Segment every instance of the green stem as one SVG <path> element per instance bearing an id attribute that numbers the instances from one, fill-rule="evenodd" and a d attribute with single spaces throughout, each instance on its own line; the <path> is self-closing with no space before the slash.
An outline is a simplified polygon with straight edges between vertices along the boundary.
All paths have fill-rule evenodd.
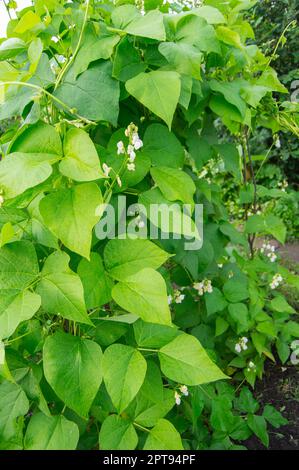
<path id="1" fill-rule="evenodd" d="M 97 124 L 83 117 L 77 113 L 74 112 L 72 108 L 71 108 L 65 103 L 55 96 L 43 88 L 37 85 L 32 84 L 27 82 L 13 81 L 8 81 L 6 82 L 0 82 L 0 86 L 11 85 L 23 86 L 37 90 L 42 93 L 43 93 L 59 104 L 63 107 L 68 110 L 69 113 L 75 116 L 82 121 L 87 123 L 88 124 L 95 125 Z"/>
<path id="2" fill-rule="evenodd" d="M 158 351 L 158 349 L 141 348 L 138 348 L 139 351 L 152 352 L 153 352 L 157 353 Z"/>
<path id="3" fill-rule="evenodd" d="M 63 68 L 62 69 L 57 78 L 54 89 L 56 90 L 63 77 L 75 59 L 81 45 L 83 35 L 87 21 L 88 16 L 88 12 L 90 0 L 87 0 L 84 18 L 77 45 L 74 52 L 70 59 L 67 63 L 65 67 Z"/>
<path id="4" fill-rule="evenodd" d="M 150 430 L 142 426 L 135 422 L 134 423 L 133 422 L 134 426 L 143 431 L 149 433 L 150 431 Z"/>

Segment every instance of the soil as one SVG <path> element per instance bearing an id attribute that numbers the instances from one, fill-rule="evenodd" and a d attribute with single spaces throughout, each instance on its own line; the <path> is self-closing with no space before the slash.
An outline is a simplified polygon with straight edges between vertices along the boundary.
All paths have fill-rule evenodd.
<path id="1" fill-rule="evenodd" d="M 282 366 L 278 359 L 276 364 L 268 360 L 265 365 L 265 372 L 262 381 L 257 382 L 254 392 L 256 398 L 262 406 L 268 404 L 272 405 L 281 412 L 284 417 L 288 419 L 289 423 L 282 427 L 276 429 L 269 425 L 269 434 L 270 442 L 269 449 L 276 450 L 299 450 L 299 367 L 289 364 Z M 271 244 L 276 246 L 277 251 L 281 255 L 283 265 L 289 269 L 299 274 L 299 242 L 287 243 L 281 245 L 275 240 L 270 240 Z M 288 301 L 298 312 L 299 300 L 298 292 L 288 287 L 283 293 L 287 298 Z M 256 436 L 253 436 L 244 443 L 248 449 L 253 450 L 266 449 Z M 258 239 L 256 245 L 259 248 L 266 240 Z"/>
<path id="2" fill-rule="evenodd" d="M 293 365 L 283 367 L 272 363 L 268 362 L 266 366 L 265 373 L 262 381 L 257 382 L 254 393 L 256 398 L 262 406 L 268 404 L 272 405 L 281 412 L 284 417 L 290 422 L 286 425 L 276 429 L 269 425 L 269 434 L 270 442 L 269 449 L 278 450 L 299 450 L 299 368 Z M 253 436 L 244 443 L 247 448 L 251 450 L 261 450 L 265 448 L 257 437 Z"/>

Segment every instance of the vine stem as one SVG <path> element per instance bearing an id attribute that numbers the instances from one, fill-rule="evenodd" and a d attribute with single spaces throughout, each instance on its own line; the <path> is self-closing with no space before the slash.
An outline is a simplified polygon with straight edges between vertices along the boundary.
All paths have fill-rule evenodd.
<path id="1" fill-rule="evenodd" d="M 10 13 L 10 10 L 8 6 L 9 5 L 7 5 L 5 0 L 3 0 L 4 5 L 8 15 L 11 21 L 12 17 Z"/>
<path id="2" fill-rule="evenodd" d="M 54 101 L 62 106 L 66 109 L 67 109 L 69 113 L 75 116 L 82 121 L 88 123 L 86 124 L 95 125 L 97 124 L 89 120 L 74 112 L 72 108 L 71 108 L 65 103 L 61 100 L 45 89 L 37 85 L 30 83 L 26 82 L 14 81 L 8 81 L 6 82 L 0 82 L 0 86 L 12 85 L 23 86 L 37 90 L 42 93 L 43 93 L 49 97 Z"/>
<path id="3" fill-rule="evenodd" d="M 145 432 L 149 433 L 150 431 L 150 430 L 142 426 L 135 422 L 134 423 L 133 422 L 134 426 Z"/>
<path id="4" fill-rule="evenodd" d="M 86 5 L 85 13 L 83 22 L 79 37 L 74 53 L 66 64 L 66 65 L 60 72 L 57 78 L 55 85 L 54 90 L 56 90 L 62 79 L 65 74 L 74 60 L 78 52 L 81 45 L 82 40 L 85 28 L 87 22 L 89 5 L 91 0 L 87 0 Z"/>
<path id="5" fill-rule="evenodd" d="M 158 351 L 158 349 L 141 348 L 138 348 L 139 351 L 152 352 L 153 352 L 157 353 Z"/>

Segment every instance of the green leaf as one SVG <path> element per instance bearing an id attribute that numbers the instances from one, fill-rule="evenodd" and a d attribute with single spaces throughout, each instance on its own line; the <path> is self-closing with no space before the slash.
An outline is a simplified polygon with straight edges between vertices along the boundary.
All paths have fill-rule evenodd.
<path id="1" fill-rule="evenodd" d="M 170 132 L 165 125 L 155 123 L 147 127 L 144 135 L 142 153 L 148 155 L 151 159 L 152 164 L 156 166 L 164 166 L 176 168 L 183 167 L 184 161 L 184 149 L 180 142 L 177 138 L 174 133 Z"/>
<path id="2" fill-rule="evenodd" d="M 106 387 L 111 399 L 119 414 L 125 410 L 137 394 L 144 381 L 147 367 L 146 362 L 141 353 L 132 347 L 120 344 L 115 344 L 108 347 L 105 351 L 103 359 L 103 376 Z"/>
<path id="3" fill-rule="evenodd" d="M 115 55 L 113 63 L 113 70 L 112 75 L 119 80 L 124 82 L 141 73 L 145 71 L 146 67 L 145 63 L 141 61 L 141 57 L 140 53 L 137 48 L 135 48 L 131 40 L 126 35 L 117 46 Z"/>
<path id="4" fill-rule="evenodd" d="M 174 391 L 165 389 L 163 391 L 163 399 L 159 402 L 153 403 L 153 400 L 150 400 L 142 396 L 137 397 L 137 406 L 135 411 L 135 415 L 134 422 L 142 426 L 148 427 L 152 427 L 156 425 L 159 419 L 160 419 L 167 415 L 171 409 L 175 406 Z"/>
<path id="5" fill-rule="evenodd" d="M 64 156 L 59 165 L 59 169 L 62 174 L 76 181 L 91 181 L 105 177 L 101 169 L 100 162 L 95 146 L 87 133 L 81 129 L 72 128 L 66 134 L 64 142 Z"/>
<path id="6" fill-rule="evenodd" d="M 5 40 L 0 44 L 0 60 L 2 61 L 13 58 L 26 49 L 26 45 L 24 41 L 22 39 L 18 38 L 9 38 Z"/>
<path id="7" fill-rule="evenodd" d="M 214 314 L 214 313 L 222 311 L 227 306 L 227 302 L 221 292 L 218 288 L 213 288 L 213 291 L 210 293 L 206 293 L 204 297 L 207 311 L 207 314 L 210 315 Z"/>
<path id="8" fill-rule="evenodd" d="M 136 36 L 138 36 L 164 41 L 166 37 L 165 32 L 163 21 L 163 17 L 162 13 L 158 10 L 154 10 L 150 11 L 144 15 L 140 15 L 139 11 L 135 12 L 131 5 L 123 5 L 113 11 L 112 16 L 112 20 L 116 27 L 121 28 L 129 34 Z M 129 20 L 123 24 L 123 19 L 125 15 Z"/>
<path id="9" fill-rule="evenodd" d="M 270 307 L 275 311 L 279 312 L 292 314 L 296 312 L 292 306 L 290 305 L 289 304 L 283 296 L 279 295 L 278 296 L 272 299 L 270 303 Z"/>
<path id="10" fill-rule="evenodd" d="M 175 111 L 179 100 L 181 85 L 179 74 L 171 71 L 152 71 L 148 73 L 142 73 L 131 79 L 126 82 L 126 88 L 129 93 L 151 111 L 165 121 L 170 130 Z"/>
<path id="11" fill-rule="evenodd" d="M 228 329 L 229 325 L 227 321 L 221 317 L 218 316 L 216 319 L 215 331 L 215 335 L 216 337 L 221 335 Z"/>
<path id="12" fill-rule="evenodd" d="M 245 228 L 245 233 L 254 233 L 259 232 L 273 235 L 280 243 L 284 243 L 286 236 L 286 227 L 283 222 L 280 218 L 272 214 L 267 215 L 265 216 L 256 214 L 249 217 L 246 223 Z"/>
<path id="13" fill-rule="evenodd" d="M 37 413 L 30 420 L 27 428 L 24 440 L 24 446 L 25 450 L 75 450 L 79 439 L 79 430 L 77 425 L 73 422 L 68 420 L 62 415 L 52 416 L 47 416 L 42 413 Z"/>
<path id="14" fill-rule="evenodd" d="M 177 72 L 181 74 L 185 74 L 193 77 L 199 80 L 201 79 L 201 68 L 202 54 L 197 48 L 192 45 L 181 42 L 177 43 L 171 42 L 166 42 L 159 45 L 159 52 L 166 58 L 168 62 Z"/>
<path id="15" fill-rule="evenodd" d="M 263 411 L 263 416 L 273 427 L 278 428 L 287 424 L 288 424 L 288 420 L 282 416 L 283 415 L 272 406 L 270 405 L 266 405 Z"/>
<path id="16" fill-rule="evenodd" d="M 162 194 L 159 188 L 154 188 L 139 195 L 139 202 L 141 206 L 140 212 L 144 211 L 144 214 L 155 226 L 160 228 L 164 233 L 169 234 L 169 233 L 180 234 L 186 237 L 194 238 L 198 240 L 201 240 L 197 227 L 191 217 L 181 209 L 179 203 L 168 201 Z M 145 210 L 141 207 L 144 206 Z"/>
<path id="17" fill-rule="evenodd" d="M 100 213 L 102 202 L 102 196 L 100 191 L 95 183 L 85 183 L 66 189 L 62 189 L 52 193 L 43 198 L 40 203 L 40 212 L 43 218 L 45 224 L 62 242 L 66 246 L 71 250 L 89 259 L 92 236 L 92 230 L 100 218 L 96 213 Z"/>
<path id="18" fill-rule="evenodd" d="M 262 416 L 257 415 L 253 415 L 249 414 L 247 420 L 248 426 L 267 448 L 269 445 L 269 436 L 267 430 L 267 425 L 264 417 Z"/>
<path id="19" fill-rule="evenodd" d="M 176 429 L 169 421 L 164 419 L 160 419 L 155 426 L 150 432 L 144 445 L 143 450 L 184 450 L 182 443 L 180 435 Z"/>
<path id="20" fill-rule="evenodd" d="M 39 16 L 31 10 L 29 10 L 23 15 L 22 16 L 15 27 L 13 31 L 19 34 L 22 34 L 32 29 L 41 23 L 41 20 Z"/>
<path id="21" fill-rule="evenodd" d="M 170 379 L 182 384 L 191 385 L 197 385 L 227 378 L 217 366 L 212 361 L 207 354 L 204 349 L 196 338 L 187 334 L 181 334 L 165 346 L 160 349 L 159 356 L 162 372 Z"/>
<path id="22" fill-rule="evenodd" d="M 288 93 L 288 89 L 282 85 L 277 76 L 277 72 L 272 68 L 267 66 L 259 78 L 256 83 L 256 85 L 265 87 L 269 90 L 281 93 Z"/>
<path id="23" fill-rule="evenodd" d="M 11 382 L 5 381 L 0 384 L 0 446 L 2 447 L 2 442 L 8 440 L 14 436 L 16 432 L 16 419 L 21 416 L 25 415 L 28 411 L 29 407 L 29 402 L 24 392 L 20 386 Z"/>
<path id="24" fill-rule="evenodd" d="M 216 36 L 215 29 L 199 16 L 194 15 L 187 12 L 187 14 L 180 18 L 176 26 L 175 37 L 175 41 L 181 43 L 187 43 L 195 46 L 198 50 L 209 53 L 212 52 L 216 53 L 220 53 L 221 49 L 220 48 L 219 42 Z"/>
<path id="25" fill-rule="evenodd" d="M 227 101 L 237 108 L 240 114 L 243 119 L 245 116 L 246 108 L 246 104 L 240 95 L 240 83 L 232 81 L 233 82 L 219 82 L 213 79 L 209 83 L 210 87 L 213 91 L 217 92 L 223 95 L 226 100 Z"/>
<path id="26" fill-rule="evenodd" d="M 46 180 L 52 173 L 52 165 L 60 158 L 56 156 L 58 155 L 34 153 L 26 153 L 18 152 L 7 155 L 0 163 L 0 186 L 4 189 L 4 194 L 7 199 L 13 198 L 22 193 L 29 188 L 36 186 Z"/>
<path id="27" fill-rule="evenodd" d="M 242 387 L 241 390 L 239 397 L 235 399 L 235 405 L 237 409 L 244 413 L 250 413 L 254 414 L 259 409 L 259 405 L 258 403 L 253 396 L 251 391 L 246 387 Z"/>
<path id="28" fill-rule="evenodd" d="M 168 343 L 174 339 L 179 333 L 177 329 L 169 326 L 152 323 L 145 322 L 140 319 L 135 322 L 133 326 L 135 339 L 139 347 L 152 348 L 160 348 Z"/>
<path id="29" fill-rule="evenodd" d="M 236 325 L 236 330 L 237 334 L 248 331 L 249 325 L 249 316 L 248 309 L 246 305 L 242 303 L 232 303 L 234 304 L 229 304 L 228 308 L 229 314 L 233 321 Z"/>
<path id="30" fill-rule="evenodd" d="M 186 204 L 190 204 L 193 208 L 194 203 L 193 196 L 195 192 L 196 188 L 194 183 L 192 179 L 188 174 L 181 170 L 163 166 L 151 168 L 151 175 L 154 181 L 161 191 L 164 197 L 170 201 L 175 201 L 179 200 Z"/>
<path id="31" fill-rule="evenodd" d="M 112 64 L 108 61 L 93 64 L 84 72 L 76 79 L 73 78 L 71 69 L 66 76 L 63 82 L 53 94 L 71 108 L 76 110 L 78 114 L 87 119 L 98 121 L 109 121 L 113 126 L 117 124 L 119 108 L 119 82 L 112 78 Z"/>
<path id="32" fill-rule="evenodd" d="M 220 144 L 213 147 L 219 152 L 219 153 L 222 157 L 224 161 L 226 171 L 233 173 L 240 181 L 241 176 L 240 161 L 240 156 L 238 150 L 235 145 L 231 144 Z"/>
<path id="33" fill-rule="evenodd" d="M 30 286 L 37 278 L 39 271 L 38 262 L 35 250 L 33 244 L 28 241 L 18 241 L 6 245 L 0 249 L 0 287 L 2 291 L 2 294 L 4 294 L 3 290 L 10 290 L 16 293 Z"/>
<path id="34" fill-rule="evenodd" d="M 112 296 L 116 303 L 126 310 L 140 317 L 145 321 L 167 325 L 171 325 L 171 317 L 167 299 L 167 294 L 165 282 L 162 276 L 152 268 L 145 268 L 137 273 L 128 277 L 114 286 L 112 290 Z"/>
<path id="35" fill-rule="evenodd" d="M 239 302 L 243 300 L 246 300 L 249 296 L 249 294 L 246 280 L 237 279 L 232 278 L 227 281 L 223 286 L 223 292 L 225 296 L 228 301 L 234 303 Z"/>
<path id="36" fill-rule="evenodd" d="M 84 323 L 89 325 L 93 325 L 87 314 L 84 299 L 83 287 L 79 276 L 69 269 L 69 264 L 70 258 L 66 253 L 56 251 L 47 258 L 41 273 L 41 280 L 37 287 L 37 291 L 41 296 L 43 308 L 48 312 L 54 314 L 58 313 L 63 317 L 76 322 Z"/>
<path id="37" fill-rule="evenodd" d="M 97 36 L 95 33 L 91 32 L 84 37 L 84 41 L 78 52 L 73 65 L 72 70 L 75 78 L 87 69 L 90 63 L 96 61 L 100 59 L 109 59 L 113 53 L 115 45 L 119 42 L 120 38 L 118 35 L 105 35 Z"/>
<path id="38" fill-rule="evenodd" d="M 137 273 L 144 268 L 151 268 L 156 269 L 166 262 L 170 255 L 166 252 L 162 250 L 156 245 L 149 240 L 141 239 L 112 239 L 106 244 L 104 252 L 104 261 L 109 274 L 114 278 L 121 281 L 128 277 Z"/>
<path id="39" fill-rule="evenodd" d="M 46 338 L 43 351 L 43 366 L 46 379 L 60 399 L 70 408 L 81 416 L 86 417 L 100 386 L 102 379 L 102 352 L 100 346 L 93 341 L 73 336 L 60 331 Z"/>
<path id="40" fill-rule="evenodd" d="M 88 309 L 99 307 L 107 303 L 111 300 L 111 290 L 113 286 L 113 282 L 105 270 L 101 256 L 97 253 L 91 253 L 90 257 L 90 261 L 83 259 L 80 262 L 78 266 L 78 274 L 81 279 L 83 285 L 85 302 Z"/>
<path id="41" fill-rule="evenodd" d="M 14 233 L 15 235 L 14 229 L 11 223 L 9 222 L 8 222 L 2 226 L 0 236 L 0 248 L 4 246 L 4 245 L 8 243 L 14 238 Z"/>
<path id="42" fill-rule="evenodd" d="M 138 437 L 133 425 L 131 422 L 125 419 L 120 416 L 115 415 L 111 415 L 106 418 L 101 427 L 99 438 L 100 450 L 134 450 L 138 443 Z"/>
<path id="43" fill-rule="evenodd" d="M 192 10 L 192 13 L 199 16 L 203 18 L 210 24 L 215 24 L 224 23 L 226 22 L 224 17 L 220 11 L 218 9 L 208 5 L 204 5 Z"/>
<path id="44" fill-rule="evenodd" d="M 54 127 L 41 121 L 28 127 L 24 127 L 23 129 L 12 142 L 9 148 L 9 152 L 37 153 L 46 154 L 51 154 L 59 156 L 62 156 L 62 143 L 58 132 Z"/>
<path id="45" fill-rule="evenodd" d="M 15 291 L 7 291 L 2 294 L 0 300 L 0 339 L 7 338 L 12 335 L 20 323 L 30 319 L 39 309 L 41 304 L 41 300 L 40 296 L 27 290 L 23 290 L 25 291 L 15 294 Z"/>
<path id="46" fill-rule="evenodd" d="M 233 46 L 237 48 L 242 49 L 243 47 L 240 36 L 237 32 L 225 26 L 218 26 L 216 30 L 216 32 L 218 39 L 228 45 Z"/>
<path id="47" fill-rule="evenodd" d="M 44 225 L 42 217 L 40 213 L 39 206 L 41 200 L 45 194 L 41 193 L 36 197 L 34 198 L 27 208 L 28 212 L 30 216 L 31 227 L 31 231 L 33 239 L 40 244 L 44 245 L 51 248 L 58 249 L 59 247 L 57 237 L 55 237 L 51 231 Z"/>

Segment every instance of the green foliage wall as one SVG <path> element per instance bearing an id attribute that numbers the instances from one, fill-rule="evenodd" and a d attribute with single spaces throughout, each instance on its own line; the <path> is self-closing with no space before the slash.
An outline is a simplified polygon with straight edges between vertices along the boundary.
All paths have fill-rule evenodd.
<path id="1" fill-rule="evenodd" d="M 255 253 L 254 241 L 257 232 L 284 241 L 287 231 L 282 221 L 272 214 L 258 214 L 247 176 L 252 164 L 247 140 L 258 126 L 266 126 L 275 132 L 298 119 L 296 106 L 287 102 L 281 111 L 273 94 L 286 94 L 268 57 L 253 43 L 254 32 L 242 14 L 256 2 L 210 0 L 196 9 L 173 5 L 178 14 L 172 14 L 171 6 L 158 1 L 146 1 L 137 7 L 131 2 L 92 1 L 67 3 L 62 0 L 36 1 L 10 22 L 0 45 L 0 120 L 10 124 L 1 137 L 0 188 L 0 449 L 160 449 L 243 448 L 240 443 L 254 433 L 268 446 L 267 423 L 277 427 L 287 422 L 272 406 L 260 407 L 249 390 L 263 374 L 264 362 L 278 354 L 282 362 L 288 361 L 292 340 L 298 336 L 298 325 L 293 319 L 294 310 L 279 291 L 281 283 L 298 287 L 298 278 L 281 266 L 270 245 Z M 103 216 L 103 204 L 117 205 L 118 195 L 127 195 L 127 203 L 170 203 L 189 204 L 192 210 L 186 217 L 193 219 L 195 202 L 204 206 L 204 233 L 203 248 L 186 252 L 183 239 L 98 239 L 96 234 Z M 219 159 L 227 177 L 240 186 L 246 215 L 241 231 L 231 223 L 223 202 L 221 186 L 202 171 L 210 159 Z M 230 142 L 219 142 L 215 126 L 220 119 L 230 134 Z M 148 222 L 135 213 L 125 220 L 141 230 Z M 268 197 L 277 197 L 264 188 Z"/>

